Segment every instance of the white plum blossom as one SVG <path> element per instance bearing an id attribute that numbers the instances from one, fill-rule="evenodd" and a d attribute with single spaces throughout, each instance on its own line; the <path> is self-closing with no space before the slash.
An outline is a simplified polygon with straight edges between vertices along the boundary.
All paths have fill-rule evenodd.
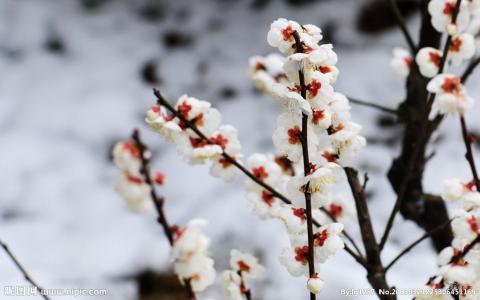
<path id="1" fill-rule="evenodd" d="M 320 227 L 314 234 L 314 239 L 315 255 L 316 261 L 321 263 L 325 262 L 328 258 L 336 254 L 340 250 L 344 248 L 344 243 L 340 235 L 343 230 L 344 226 L 340 223 L 332 223 Z"/>
<path id="2" fill-rule="evenodd" d="M 457 66 L 461 64 L 465 60 L 472 58 L 475 53 L 475 42 L 474 38 L 471 34 L 467 33 L 463 33 L 463 34 L 453 37 L 449 47 L 448 58 L 452 65 Z"/>
<path id="3" fill-rule="evenodd" d="M 153 105 L 146 113 L 146 118 L 145 120 L 148 125 L 158 133 L 164 136 L 168 141 L 173 141 L 177 135 L 182 131 L 178 123 L 173 120 L 175 116 L 168 114 L 166 108 L 162 107 L 163 106 Z"/>
<path id="4" fill-rule="evenodd" d="M 133 141 L 127 140 L 115 144 L 113 148 L 112 154 L 113 160 L 115 164 L 119 169 L 123 170 L 132 175 L 140 176 L 140 170 L 141 166 L 140 155 L 141 155 L 140 151 Z M 149 156 L 150 154 L 146 152 L 144 155 Z"/>
<path id="5" fill-rule="evenodd" d="M 201 233 L 200 228 L 207 225 L 209 223 L 205 220 L 201 219 L 193 219 L 183 228 L 179 228 L 175 231 L 174 236 L 174 241 L 171 252 L 171 257 L 176 260 L 180 260 L 185 261 L 191 257 L 198 253 L 203 253 L 207 250 L 209 243 L 209 239 Z"/>
<path id="6" fill-rule="evenodd" d="M 273 143 L 280 154 L 285 155 L 292 161 L 297 162 L 302 158 L 302 144 L 301 140 L 302 128 L 302 121 L 300 116 L 293 116 L 288 113 L 284 113 L 277 118 L 277 127 L 273 134 Z M 314 153 L 318 142 L 317 138 L 312 128 L 308 126 L 307 130 L 309 139 L 308 140 L 308 148 L 310 153 Z"/>
<path id="7" fill-rule="evenodd" d="M 319 46 L 318 43 L 322 38 L 321 30 L 317 27 L 313 25 L 307 25 L 301 26 L 296 22 L 280 18 L 273 22 L 267 36 L 267 40 L 270 46 L 278 48 L 283 54 L 293 54 L 296 50 L 295 40 L 293 34 L 296 31 L 299 35 L 303 45 L 304 49 L 308 49 L 308 52 Z"/>
<path id="8" fill-rule="evenodd" d="M 290 236 L 291 243 L 291 247 L 283 249 L 280 257 L 280 261 L 287 269 L 291 275 L 296 277 L 304 275 L 308 276 L 308 255 L 309 249 L 307 236 L 304 232 L 303 234 L 294 234 Z M 343 225 L 336 223 L 332 223 L 321 227 L 314 232 L 314 249 L 315 263 L 317 264 L 325 262 L 329 257 L 335 254 L 340 250 L 344 248 L 343 240 L 339 236 L 339 235 L 343 229 Z"/>
<path id="9" fill-rule="evenodd" d="M 335 194 L 333 195 L 329 204 L 323 207 L 329 214 L 329 215 L 322 211 L 318 219 L 321 224 L 328 224 L 335 222 L 330 218 L 332 217 L 339 222 L 343 224 L 347 224 L 353 220 L 356 216 L 356 212 L 353 200 L 351 197 L 341 193 L 342 194 Z"/>
<path id="10" fill-rule="evenodd" d="M 208 223 L 204 220 L 198 219 L 193 219 L 185 227 L 176 229 L 173 236 L 173 240 L 171 256 L 174 261 L 174 270 L 182 283 L 188 280 L 194 292 L 201 292 L 213 283 L 216 275 L 214 267 L 214 262 L 207 254 L 209 239 L 201 233 L 200 228 Z"/>
<path id="11" fill-rule="evenodd" d="M 261 275 L 264 271 L 263 266 L 259 264 L 258 258 L 249 253 L 238 251 L 240 250 L 232 249 L 230 253 L 230 267 L 235 271 L 241 274 L 242 278 L 247 279 L 251 279 L 256 278 Z"/>
<path id="12" fill-rule="evenodd" d="M 442 53 L 440 50 L 430 47 L 425 47 L 420 49 L 417 54 L 415 60 L 419 68 L 420 72 L 424 77 L 431 78 L 438 74 L 442 58 Z"/>
<path id="13" fill-rule="evenodd" d="M 285 85 L 287 84 L 286 77 L 283 66 L 285 59 L 284 57 L 276 53 L 272 53 L 264 57 L 260 56 L 255 56 L 250 58 L 249 63 L 249 71 L 253 82 L 259 90 L 263 91 L 269 94 L 273 95 L 272 90 L 274 86 L 282 83 Z"/>
<path id="14" fill-rule="evenodd" d="M 200 253 L 193 256 L 187 261 L 178 261 L 174 263 L 174 270 L 183 285 L 187 279 L 191 287 L 194 292 L 199 292 L 203 291 L 213 283 L 215 279 L 216 273 L 214 266 L 214 261 L 209 257 Z"/>
<path id="15" fill-rule="evenodd" d="M 431 21 L 433 26 L 437 31 L 447 33 L 453 35 L 459 33 L 463 31 L 467 28 L 470 18 L 471 13 L 468 7 L 467 1 L 462 1 L 457 17 L 455 25 L 452 18 L 456 6 L 457 0 L 431 0 L 428 5 L 428 10 L 431 16 Z"/>
<path id="16" fill-rule="evenodd" d="M 236 272 L 229 270 L 228 270 L 223 273 L 224 284 L 223 284 L 225 295 L 226 295 L 228 300 L 245 300 L 244 296 L 242 284 L 240 275 Z"/>
<path id="17" fill-rule="evenodd" d="M 435 93 L 436 95 L 432 108 L 432 111 L 430 117 L 434 117 L 439 114 L 445 115 L 443 114 L 454 113 L 463 115 L 467 109 L 473 105 L 473 99 L 466 94 L 466 90 L 458 76 L 451 74 L 439 74 L 429 82 L 426 89 L 431 93 Z"/>
<path id="18" fill-rule="evenodd" d="M 406 50 L 402 48 L 397 47 L 393 49 L 393 57 L 390 64 L 393 69 L 397 74 L 403 78 L 406 78 L 410 71 L 412 63 L 413 63 L 413 58 L 411 54 Z"/>
<path id="19" fill-rule="evenodd" d="M 249 280 L 256 278 L 264 272 L 264 268 L 259 263 L 256 257 L 248 253 L 233 249 L 230 253 L 230 262 L 231 270 L 224 271 L 224 290 L 226 295 L 229 300 L 243 300 L 246 294 L 250 292 L 249 285 Z"/>
<path id="20" fill-rule="evenodd" d="M 147 211 L 151 209 L 151 198 L 150 193 L 151 189 L 149 185 L 145 183 L 142 178 L 130 175 L 126 172 L 121 172 L 118 176 L 115 185 L 115 189 L 118 193 L 124 200 L 129 208 L 135 211 L 139 212 L 143 212 Z"/>

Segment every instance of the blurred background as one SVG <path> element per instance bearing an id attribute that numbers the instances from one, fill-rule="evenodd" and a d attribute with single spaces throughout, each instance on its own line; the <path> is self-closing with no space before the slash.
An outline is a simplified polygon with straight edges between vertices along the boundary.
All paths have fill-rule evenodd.
<path id="1" fill-rule="evenodd" d="M 153 167 L 167 174 L 167 183 L 159 192 L 166 197 L 166 213 L 173 223 L 182 224 L 195 217 L 206 218 L 210 224 L 205 230 L 212 241 L 211 250 L 218 272 L 227 269 L 230 248 L 252 251 L 259 256 L 267 271 L 253 288 L 254 299 L 299 299 L 305 295 L 304 279 L 292 279 L 276 258 L 288 241 L 281 224 L 273 221 L 263 221 L 252 215 L 242 188 L 244 177 L 229 185 L 208 175 L 208 166 L 188 166 L 171 146 L 143 125 L 144 112 L 155 102 L 151 87 L 157 87 L 172 103 L 183 93 L 212 102 L 223 114 L 223 122 L 238 127 L 244 154 L 273 151 L 271 136 L 279 110 L 272 99 L 255 90 L 248 77 L 248 58 L 253 55 L 263 55 L 276 50 L 267 46 L 266 37 L 271 21 L 279 17 L 293 19 L 302 24 L 313 23 L 323 28 L 326 43 L 331 41 L 339 57 L 340 77 L 334 89 L 349 96 L 393 107 L 403 101 L 404 83 L 390 68 L 391 50 L 397 46 L 406 47 L 385 0 L 175 0 L 0 0 L 0 239 L 6 242 L 40 285 L 49 288 L 69 288 L 106 289 L 109 296 L 81 297 L 75 299 L 184 299 L 183 291 L 172 274 L 168 244 L 153 215 L 133 214 L 115 193 L 113 184 L 117 171 L 110 161 L 110 150 L 114 142 L 126 138 L 134 127 L 140 128 L 153 153 Z M 363 125 L 368 145 L 359 156 L 355 165 L 371 177 L 368 189 L 375 229 L 382 232 L 395 197 L 384 174 L 398 151 L 400 130 L 391 116 L 367 108 L 352 106 L 353 120 Z M 439 193 L 442 180 L 452 177 L 468 178 L 468 168 L 463 159 L 460 131 L 453 117 L 443 124 L 434 143 L 436 154 L 426 171 L 426 190 Z M 320 271 L 327 285 L 319 299 L 346 299 L 341 289 L 368 287 L 364 271 L 347 255 L 341 253 L 326 263 Z M 435 269 L 435 253 L 428 242 L 424 242 L 390 271 L 388 280 L 398 288 L 422 287 Z M 388 261 L 423 232 L 414 225 L 398 218 L 392 239 L 384 252 L 384 260 Z M 25 285 L 25 281 L 6 255 L 0 250 L 0 286 Z M 398 1 L 416 38 L 419 25 L 416 0 Z M 223 299 L 221 280 L 199 298 Z M 468 119 L 473 132 L 480 130 L 477 105 Z M 480 86 L 471 85 L 469 89 L 473 97 L 480 95 Z M 349 198 L 347 185 L 342 186 L 345 196 Z M 469 82 L 475 82 L 479 78 L 476 74 Z M 349 230 L 355 232 L 355 222 Z"/>

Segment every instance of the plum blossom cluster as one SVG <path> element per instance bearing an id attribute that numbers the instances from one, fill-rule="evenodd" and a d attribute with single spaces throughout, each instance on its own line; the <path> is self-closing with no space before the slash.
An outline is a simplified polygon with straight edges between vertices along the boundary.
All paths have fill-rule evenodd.
<path id="1" fill-rule="evenodd" d="M 213 259 L 208 256 L 208 248 L 210 241 L 200 230 L 201 227 L 206 225 L 207 221 L 199 219 L 193 219 L 184 228 L 175 228 L 173 236 L 173 240 L 171 256 L 174 261 L 174 270 L 183 285 L 188 283 L 194 292 L 200 292 L 204 290 L 214 282 L 216 275 Z"/>
<path id="2" fill-rule="evenodd" d="M 427 78 L 433 78 L 427 86 L 427 91 L 436 95 L 430 116 L 432 118 L 450 113 L 462 115 L 472 106 L 473 100 L 468 95 L 459 77 L 447 71 L 449 66 L 459 66 L 465 61 L 474 57 L 480 50 L 480 1 L 474 0 L 459 1 L 459 9 L 454 20 L 454 14 L 456 10 L 457 0 L 431 0 L 428 5 L 428 11 L 431 17 L 431 22 L 434 28 L 441 33 L 447 33 L 449 37 L 449 45 L 445 48 L 446 58 L 442 58 L 445 54 L 443 50 L 431 47 L 426 47 L 419 49 L 415 56 L 415 60 L 421 74 Z M 413 59 L 410 53 L 405 50 L 397 48 L 394 53 L 391 65 L 397 73 L 405 77 L 408 75 Z M 442 67 L 442 74 L 438 73 Z"/>
<path id="3" fill-rule="evenodd" d="M 115 189 L 125 201 L 129 208 L 138 212 L 143 212 L 152 208 L 152 203 L 150 193 L 152 188 L 145 182 L 141 173 L 141 152 L 137 145 L 131 140 L 125 140 L 117 143 L 114 147 L 112 152 L 113 160 L 116 165 L 121 171 L 115 183 Z M 159 185 L 163 185 L 165 180 L 164 174 L 157 172 L 152 177 L 152 181 Z M 147 157 L 151 155 L 149 151 L 146 151 L 142 154 Z"/>
<path id="4" fill-rule="evenodd" d="M 467 299 L 469 300 L 478 299 L 478 291 L 480 288 L 480 244 L 474 242 L 479 239 L 480 231 L 480 193 L 477 191 L 473 182 L 463 182 L 458 179 L 451 179 L 444 182 L 444 190 L 442 196 L 445 201 L 454 202 L 459 204 L 454 213 L 454 218 L 452 222 L 452 229 L 454 234 L 454 238 L 451 246 L 446 248 L 440 252 L 438 259 L 439 269 L 437 274 L 429 279 L 427 286 L 435 291 L 436 294 L 444 296 L 440 299 L 456 299 L 445 291 L 453 288 L 457 289 L 459 296 L 457 299 Z M 470 250 L 466 253 L 468 247 L 473 246 Z"/>
<path id="5" fill-rule="evenodd" d="M 224 290 L 228 300 L 240 300 L 251 299 L 250 280 L 257 278 L 264 272 L 263 266 L 259 264 L 258 258 L 248 253 L 233 249 L 230 254 L 230 270 L 226 270 L 223 275 L 224 279 Z"/>
<path id="6" fill-rule="evenodd" d="M 210 103 L 183 94 L 178 100 L 175 106 L 176 114 L 170 114 L 165 107 L 158 105 L 153 106 L 146 112 L 146 121 L 149 126 L 162 135 L 168 140 L 176 144 L 178 150 L 189 164 L 202 164 L 209 160 L 211 164 L 210 172 L 212 176 L 223 178 L 227 181 L 232 181 L 237 173 L 237 170 L 230 160 L 221 155 L 225 153 L 235 160 L 239 160 L 241 156 L 240 152 L 241 148 L 237 135 L 237 131 L 233 126 L 221 124 L 221 114 L 214 108 L 212 108 Z M 203 133 L 204 137 L 200 136 L 190 128 L 188 122 L 196 127 L 199 131 Z"/>
<path id="7" fill-rule="evenodd" d="M 254 181 L 247 180 L 245 184 L 248 199 L 252 202 L 254 212 L 263 218 L 274 218 L 283 222 L 290 237 L 290 247 L 283 249 L 279 260 L 293 276 L 305 276 L 310 277 L 306 285 L 313 294 L 322 291 L 323 283 L 318 274 L 309 275 L 309 254 L 305 192 L 310 193 L 312 213 L 315 220 L 322 220 L 323 226 L 313 229 L 313 251 L 316 265 L 323 263 L 345 246 L 340 236 L 343 229 L 343 224 L 334 222 L 325 215 L 325 211 L 335 218 L 348 219 L 352 214 L 352 202 L 333 200 L 332 186 L 341 178 L 344 166 L 348 166 L 357 151 L 365 145 L 365 139 L 359 134 L 361 126 L 351 121 L 349 101 L 345 96 L 335 91 L 333 87 L 338 75 L 336 66 L 337 56 L 331 44 L 318 44 L 322 39 L 321 29 L 313 25 L 303 25 L 284 19 L 278 19 L 272 23 L 267 39 L 270 45 L 279 49 L 285 56 L 277 54 L 270 54 L 264 57 L 258 56 L 250 58 L 250 73 L 253 81 L 259 89 L 274 97 L 285 110 L 277 119 L 277 126 L 273 134 L 273 141 L 278 155 L 253 154 L 247 160 L 246 167 L 257 179 L 286 195 L 291 203 L 284 203 L 268 190 Z M 308 138 L 306 145 L 302 145 L 302 119 L 306 115 L 308 118 L 306 129 Z M 309 158 L 308 174 L 304 174 L 303 158 L 304 147 L 308 148 Z"/>
<path id="8" fill-rule="evenodd" d="M 201 292 L 214 282 L 216 274 L 214 267 L 214 261 L 207 255 L 208 251 L 209 239 L 201 233 L 200 227 L 205 225 L 207 221 L 196 219 L 192 220 L 185 227 L 170 226 L 163 211 L 163 199 L 158 199 L 153 184 L 163 185 L 166 177 L 161 173 L 157 173 L 153 176 L 149 172 L 149 159 L 151 154 L 141 142 L 138 133 L 136 131 L 131 139 L 117 143 L 113 149 L 113 160 L 121 172 L 116 182 L 116 189 L 129 206 L 136 211 L 143 212 L 155 206 L 159 214 L 159 222 L 163 227 L 171 246 L 171 257 L 174 262 L 174 270 L 182 284 L 188 287 L 189 293 Z M 149 181 L 144 180 L 152 177 Z"/>

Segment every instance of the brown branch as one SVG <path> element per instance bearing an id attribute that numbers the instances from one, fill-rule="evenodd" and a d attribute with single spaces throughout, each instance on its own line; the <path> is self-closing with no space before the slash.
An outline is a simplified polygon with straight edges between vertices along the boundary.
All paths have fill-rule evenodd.
<path id="1" fill-rule="evenodd" d="M 480 235 L 477 235 L 476 238 L 464 247 L 463 250 L 453 256 L 450 261 L 449 264 L 454 263 L 456 263 L 463 259 L 474 247 L 477 243 L 480 243 Z"/>
<path id="2" fill-rule="evenodd" d="M 146 154 L 148 149 L 148 147 L 142 142 L 139 131 L 135 129 L 132 134 L 132 139 L 136 145 L 139 150 L 140 154 L 141 167 L 140 172 L 143 176 L 145 182 L 150 188 L 150 195 L 157 212 L 158 216 L 157 221 L 161 225 L 166 236 L 169 242 L 170 246 L 173 246 L 174 240 L 173 232 L 175 227 L 170 225 L 166 217 L 163 206 L 164 206 L 164 198 L 157 195 L 154 185 L 151 178 L 150 165 L 149 159 Z M 195 300 L 196 298 L 195 294 L 192 288 L 189 277 L 184 280 L 188 300 Z"/>
<path id="3" fill-rule="evenodd" d="M 309 277 L 312 278 L 316 275 L 315 268 L 314 245 L 314 240 L 312 218 L 312 214 L 311 195 L 309 187 L 311 182 L 307 182 L 304 188 L 304 192 L 306 207 L 307 234 L 308 240 L 308 255 L 309 273 Z M 310 172 L 310 166 L 308 146 L 308 115 L 302 112 L 302 123 L 301 140 L 304 171 L 304 177 L 308 176 Z M 298 71 L 302 99 L 307 99 L 306 95 L 307 87 L 305 84 L 305 78 L 302 70 Z M 296 53 L 303 53 L 303 47 L 298 32 L 294 31 L 293 36 L 295 40 L 296 48 Z M 313 293 L 310 293 L 310 299 L 315 300 L 317 296 Z"/>
<path id="4" fill-rule="evenodd" d="M 40 292 L 40 296 L 47 300 L 51 299 L 46 295 L 45 289 L 39 286 L 35 281 L 29 274 L 10 249 L 6 243 L 0 240 L 0 244 L 6 253 L 10 258 L 17 268 L 22 274 L 25 280 L 27 280 L 32 286 L 36 288 L 36 290 Z"/>
<path id="5" fill-rule="evenodd" d="M 399 26 L 406 40 L 412 54 L 416 54 L 416 47 L 412 37 L 406 25 L 405 19 L 403 17 L 395 0 L 388 0 L 390 5 L 391 11 L 392 11 Z"/>
<path id="6" fill-rule="evenodd" d="M 254 175 L 247 169 L 241 164 L 228 154 L 226 152 L 222 151 L 221 155 L 230 162 L 249 178 L 264 188 L 271 193 L 275 197 L 279 199 L 283 202 L 287 204 L 291 204 L 292 203 L 289 199 L 269 185 Z M 157 98 L 157 104 L 164 107 L 190 129 L 196 133 L 204 142 L 211 143 L 210 139 L 203 134 L 190 120 L 186 119 L 183 115 L 178 113 L 176 109 L 162 96 L 159 90 L 153 88 L 155 97 Z M 346 244 L 345 251 L 353 257 L 360 265 L 364 266 L 365 262 L 364 258 L 357 254 L 350 248 Z M 322 225 L 314 219 L 312 221 L 315 226 L 319 227 Z"/>
<path id="7" fill-rule="evenodd" d="M 472 142 L 474 141 L 474 137 L 469 134 L 464 116 L 460 116 L 460 120 L 462 132 L 462 136 L 465 144 L 466 152 L 465 157 L 469 164 L 477 191 L 479 191 L 480 193 L 480 182 L 478 174 L 476 167 L 472 149 Z"/>
<path id="8" fill-rule="evenodd" d="M 374 103 L 349 97 L 348 98 L 350 101 L 352 103 L 363 106 L 369 107 L 391 114 L 398 115 L 398 111 L 395 109 L 390 108 Z"/>
<path id="9" fill-rule="evenodd" d="M 380 244 L 380 249 L 383 249 L 391 231 L 395 217 L 400 209 L 404 197 L 407 190 L 409 181 L 413 174 L 415 163 L 422 150 L 422 141 L 426 138 L 428 129 L 429 117 L 436 94 L 432 93 L 428 96 L 427 105 L 421 124 L 419 136 L 414 149 L 413 154 L 410 158 L 407 167 L 407 171 L 400 187 L 395 204 L 390 215 L 383 235 Z M 446 66 L 448 51 L 450 47 L 452 36 L 448 35 L 443 51 L 443 54 L 438 73 L 441 74 Z M 457 0 L 455 8 L 452 15 L 452 23 L 455 24 L 460 6 L 462 0 Z"/>
<path id="10" fill-rule="evenodd" d="M 469 77 L 480 63 L 480 57 L 478 57 L 476 58 L 471 60 L 471 61 L 467 68 L 464 72 L 461 78 L 462 83 L 465 83 Z"/>
<path id="11" fill-rule="evenodd" d="M 452 217 L 449 221 L 443 224 L 424 234 L 419 238 L 413 242 L 403 250 L 385 267 L 385 271 L 387 271 L 401 258 L 411 250 L 418 245 L 423 241 L 437 232 L 449 225 L 453 220 L 453 218 Z"/>
<path id="12" fill-rule="evenodd" d="M 385 270 L 382 264 L 379 245 L 376 240 L 366 200 L 366 196 L 359 179 L 358 178 L 358 172 L 352 168 L 346 167 L 345 171 L 355 202 L 358 218 L 359 226 L 365 249 L 367 264 L 367 278 L 369 282 L 375 290 L 378 296 L 382 299 L 396 299 L 396 295 L 382 295 L 380 291 L 386 291 L 391 289 L 386 280 Z"/>

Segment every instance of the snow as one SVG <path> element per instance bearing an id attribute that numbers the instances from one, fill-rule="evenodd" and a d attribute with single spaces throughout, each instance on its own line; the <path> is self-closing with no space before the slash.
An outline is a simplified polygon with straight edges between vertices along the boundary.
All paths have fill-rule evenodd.
<path id="1" fill-rule="evenodd" d="M 150 86 L 141 81 L 140 70 L 146 61 L 155 61 L 161 82 L 159 89 L 172 101 L 184 93 L 210 101 L 222 112 L 224 122 L 238 127 L 245 154 L 273 150 L 271 136 L 279 110 L 271 99 L 254 91 L 247 74 L 247 61 L 250 56 L 274 51 L 265 41 L 270 22 L 279 17 L 295 19 L 302 23 L 335 24 L 335 49 L 339 56 L 340 76 L 335 88 L 344 94 L 394 107 L 404 96 L 404 84 L 388 66 L 393 46 L 406 46 L 398 29 L 373 38 L 360 34 L 354 29 L 355 13 L 364 1 L 328 1 L 295 8 L 275 0 L 262 10 L 255 10 L 240 1 L 162 1 L 164 17 L 153 23 L 139 17 L 139 10 L 147 1 L 112 0 L 92 12 L 83 9 L 78 1 L 38 0 L 0 0 L 0 159 L 2 188 L 0 195 L 0 238 L 6 242 L 37 281 L 47 288 L 104 288 L 108 290 L 108 299 L 136 299 L 136 285 L 128 278 L 145 269 L 169 270 L 168 245 L 153 215 L 137 215 L 129 211 L 112 189 L 116 170 L 108 159 L 111 143 L 127 136 L 135 126 L 140 128 L 154 155 L 154 167 L 168 174 L 167 185 L 160 192 L 167 198 L 166 211 L 171 222 L 182 224 L 195 217 L 207 218 L 210 224 L 206 230 L 212 241 L 212 252 L 218 271 L 226 270 L 230 248 L 252 251 L 259 255 L 267 270 L 266 275 L 253 289 L 257 299 L 297 299 L 306 293 L 304 279 L 292 279 L 278 261 L 278 253 L 289 243 L 280 223 L 260 220 L 251 214 L 242 189 L 243 178 L 230 185 L 209 176 L 207 166 L 190 167 L 176 154 L 175 149 L 153 133 L 143 123 L 143 113 L 154 101 Z M 369 173 L 370 208 L 377 234 L 381 235 L 395 197 L 384 174 L 400 148 L 397 142 L 392 148 L 377 143 L 367 146 L 356 164 Z M 435 155 L 426 170 L 425 185 L 427 191 L 440 192 L 442 180 L 452 177 L 468 178 L 469 170 L 464 159 L 458 120 L 448 117 L 442 127 Z M 364 270 L 343 252 L 326 263 L 319 273 L 327 283 L 320 299 L 348 299 L 340 294 L 341 289 L 368 287 Z M 390 283 L 400 288 L 422 287 L 435 268 L 434 250 L 425 241 L 395 266 L 388 277 Z M 415 225 L 397 218 L 392 237 L 384 252 L 384 261 L 388 262 L 406 245 L 423 233 Z M 363 125 L 365 136 L 373 140 L 399 136 L 396 129 L 379 129 L 375 122 L 380 113 L 353 105 L 353 119 Z M 0 253 L 0 282 L 2 286 L 26 284 L 21 275 L 6 256 Z M 173 30 L 192 36 L 191 45 L 171 49 L 162 43 L 163 35 Z M 65 52 L 53 53 L 45 50 L 45 39 L 57 36 L 65 43 Z M 478 109 L 477 105 L 467 117 L 471 128 L 479 131 Z M 222 299 L 220 282 L 202 296 Z M 232 99 L 222 99 L 221 92 L 226 87 L 236 90 Z M 479 94 L 480 86 L 470 85 L 469 92 L 474 96 Z M 419 21 L 411 21 L 412 32 L 417 32 Z M 372 299 L 366 295 L 357 299 Z"/>

